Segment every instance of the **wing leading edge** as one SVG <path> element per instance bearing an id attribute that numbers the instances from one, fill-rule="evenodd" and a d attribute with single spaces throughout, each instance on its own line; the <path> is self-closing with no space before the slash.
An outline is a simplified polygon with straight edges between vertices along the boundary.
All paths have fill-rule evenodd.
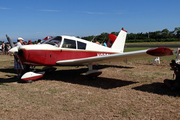
<path id="1" fill-rule="evenodd" d="M 59 65 L 78 65 L 76 66 L 81 65 L 88 65 L 90 63 L 97 63 L 117 61 L 128 60 L 142 58 L 146 57 L 150 57 L 150 55 L 149 55 L 145 52 L 149 49 L 145 50 L 142 50 L 129 52 L 114 54 L 103 56 L 98 56 L 86 58 L 78 59 L 65 60 L 57 61 L 56 64 Z"/>

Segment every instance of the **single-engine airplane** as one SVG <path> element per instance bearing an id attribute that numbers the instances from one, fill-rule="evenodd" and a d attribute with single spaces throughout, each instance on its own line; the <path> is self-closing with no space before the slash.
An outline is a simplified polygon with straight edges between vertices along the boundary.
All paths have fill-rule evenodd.
<path id="1" fill-rule="evenodd" d="M 158 56 L 171 55 L 172 53 L 171 49 L 165 48 L 159 48 L 147 50 L 143 50 L 128 52 L 123 52 L 124 50 L 125 42 L 127 34 L 127 31 L 122 28 L 117 37 L 112 36 L 114 40 L 112 45 L 111 48 L 106 47 L 89 41 L 74 37 L 66 36 L 56 36 L 44 41 L 42 44 L 38 45 L 22 45 L 20 48 L 14 47 L 8 51 L 12 53 L 17 56 L 19 60 L 22 65 L 39 66 L 46 66 L 42 69 L 45 70 L 54 69 L 53 66 L 76 66 L 87 65 L 89 70 L 84 74 L 90 77 L 95 77 L 99 76 L 102 72 L 98 70 L 93 70 L 93 69 L 92 65 L 96 63 L 108 62 L 112 61 L 132 59 L 143 57 L 150 55 Z M 42 77 L 45 72 L 41 72 L 37 73 L 32 71 L 25 73 L 21 78 L 21 80 L 29 82 L 30 81 L 35 80 L 41 77 Z M 6 35 L 7 38 L 11 45 L 13 46 L 12 42 L 8 36 Z"/>

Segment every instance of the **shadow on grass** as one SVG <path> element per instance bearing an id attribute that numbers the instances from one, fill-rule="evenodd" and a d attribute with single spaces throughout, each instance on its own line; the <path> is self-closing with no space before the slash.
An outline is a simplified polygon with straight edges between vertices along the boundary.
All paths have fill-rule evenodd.
<path id="1" fill-rule="evenodd" d="M 180 91 L 179 90 L 173 91 L 169 89 L 169 88 L 164 85 L 164 83 L 160 83 L 156 82 L 158 83 L 146 84 L 144 84 L 144 85 L 132 88 L 132 89 L 139 90 L 145 92 L 153 93 L 161 95 L 165 95 L 177 97 L 180 97 L 180 93 L 179 95 Z"/>
<path id="2" fill-rule="evenodd" d="M 118 65 L 93 65 L 93 69 L 102 69 L 110 67 L 115 68 L 122 68 L 131 69 L 135 67 L 133 67 L 119 66 L 120 65 L 116 66 Z"/>
<path id="3" fill-rule="evenodd" d="M 0 78 L 0 82 L 1 84 L 4 83 L 16 82 L 17 80 L 16 76 L 12 75 L 5 75 L 9 78 Z M 14 68 L 8 68 L 6 69 L 0 69 L 0 72 L 8 73 L 12 73 L 16 74 L 16 70 L 15 72 Z"/>
<path id="4" fill-rule="evenodd" d="M 13 68 L 8 68 L 4 69 L 0 69 L 0 72 L 11 73 L 15 73 L 16 75 L 16 70 Z"/>
<path id="5" fill-rule="evenodd" d="M 102 77 L 98 77 L 94 80 L 90 79 L 84 75 L 82 74 L 88 71 L 88 69 L 86 68 L 81 68 L 79 69 L 75 69 L 61 70 L 57 70 L 53 72 L 45 74 L 43 78 L 39 79 L 42 80 L 50 80 L 61 81 L 70 83 L 74 84 L 78 84 L 83 85 L 95 87 L 104 89 L 108 89 L 125 86 L 128 85 L 136 83 L 137 82 L 123 80 L 119 79 L 106 78 Z M 115 65 L 113 65 L 94 65 L 93 68 L 96 69 L 101 69 L 109 67 L 121 68 L 125 68 L 130 69 L 133 67 L 113 66 Z M 15 76 L 9 76 L 7 77 L 11 77 L 7 79 L 5 78 L 0 78 L 0 82 L 1 84 L 5 83 L 16 82 L 18 81 Z M 16 73 L 14 69 L 0 69 L 0 72 L 12 73 Z"/>
<path id="6" fill-rule="evenodd" d="M 74 84 L 78 84 L 83 85 L 94 87 L 105 89 L 110 89 L 118 87 L 120 87 L 136 83 L 136 82 L 131 81 L 127 81 L 123 80 L 110 78 L 98 77 L 94 80 L 88 78 L 88 77 L 82 74 L 88 71 L 88 69 L 86 68 L 82 68 L 80 69 L 62 70 L 58 70 L 52 73 L 48 74 L 47 73 L 44 77 L 44 80 L 53 80 L 66 82 Z M 95 65 L 94 64 L 93 69 L 103 69 L 108 67 L 123 68 L 132 69 L 132 67 L 115 66 L 113 65 Z"/>
<path id="7" fill-rule="evenodd" d="M 42 78 L 44 80 L 50 80 L 61 81 L 70 83 L 75 84 L 84 85 L 94 87 L 105 89 L 110 89 L 118 87 L 120 87 L 136 83 L 136 82 L 131 81 L 127 81 L 119 79 L 107 78 L 102 77 L 98 77 L 94 80 L 90 79 L 84 75 L 81 74 L 87 71 L 87 69 L 83 68 L 85 69 L 71 70 L 62 70 L 56 71 L 50 74 L 46 74 L 44 77 L 44 79 Z"/>
<path id="8" fill-rule="evenodd" d="M 8 79 L 0 78 L 0 84 L 4 83 L 17 82 L 17 78 L 15 77 L 11 77 L 13 78 L 6 78 Z"/>

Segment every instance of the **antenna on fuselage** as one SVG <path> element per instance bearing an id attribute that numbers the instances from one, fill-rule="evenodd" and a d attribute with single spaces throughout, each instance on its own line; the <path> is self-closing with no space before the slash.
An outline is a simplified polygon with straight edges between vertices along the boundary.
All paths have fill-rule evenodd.
<path id="1" fill-rule="evenodd" d="M 92 43 L 97 35 L 95 36 L 94 37 L 91 41 Z"/>
<path id="2" fill-rule="evenodd" d="M 105 42 L 106 38 L 106 35 L 105 37 L 102 41 L 101 44 Z"/>

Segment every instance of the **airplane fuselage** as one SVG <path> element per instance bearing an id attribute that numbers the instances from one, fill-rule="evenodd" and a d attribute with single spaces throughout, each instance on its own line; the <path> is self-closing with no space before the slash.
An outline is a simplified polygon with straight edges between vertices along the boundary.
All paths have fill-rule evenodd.
<path id="1" fill-rule="evenodd" d="M 38 66 L 36 65 L 43 66 L 48 66 L 46 65 L 53 66 L 58 65 L 57 62 L 58 61 L 86 58 L 99 56 L 103 56 L 113 54 L 118 52 L 114 51 L 110 48 L 90 42 L 85 40 L 79 39 L 75 39 L 74 37 L 70 38 L 60 36 L 58 37 L 53 39 L 43 43 L 44 44 L 36 45 L 25 45 L 20 47 L 18 51 L 18 55 L 21 60 L 22 64 L 29 65 L 33 65 Z"/>
<path id="2" fill-rule="evenodd" d="M 107 52 L 89 51 L 74 50 L 58 49 L 51 49 L 43 50 L 45 49 L 40 50 L 32 49 L 22 49 L 18 51 L 20 52 L 18 53 L 22 63 L 28 65 L 53 65 L 51 66 L 57 65 L 56 62 L 59 61 L 64 60 L 79 59 L 83 58 L 99 56 L 103 56 L 111 54 L 115 54 L 111 52 Z"/>

